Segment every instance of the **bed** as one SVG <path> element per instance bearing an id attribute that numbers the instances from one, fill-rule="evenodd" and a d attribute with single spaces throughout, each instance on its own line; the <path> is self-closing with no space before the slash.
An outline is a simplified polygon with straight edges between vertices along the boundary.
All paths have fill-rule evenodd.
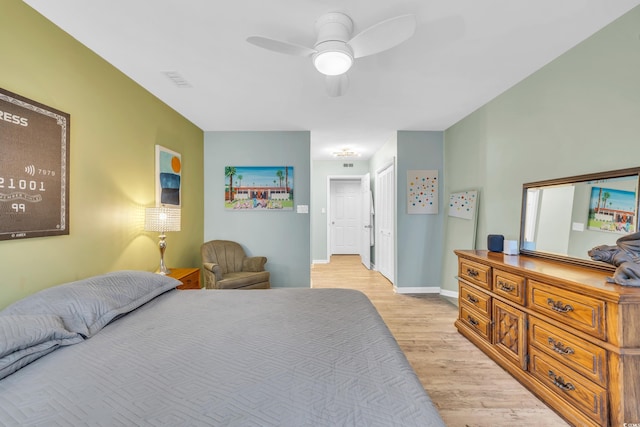
<path id="1" fill-rule="evenodd" d="M 360 291 L 340 289 L 300 289 L 181 291 L 174 289 L 180 283 L 169 277 L 135 271 L 120 271 L 46 289 L 15 303 L 0 312 L 0 425 L 41 426 L 65 425 L 142 426 L 444 426 L 443 421 L 396 342 L 372 304 Z"/>

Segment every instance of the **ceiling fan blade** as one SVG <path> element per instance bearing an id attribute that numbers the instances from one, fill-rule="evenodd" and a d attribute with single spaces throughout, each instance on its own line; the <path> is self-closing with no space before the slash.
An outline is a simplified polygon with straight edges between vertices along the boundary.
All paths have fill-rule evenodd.
<path id="1" fill-rule="evenodd" d="M 347 73 L 344 74 L 332 76 L 327 75 L 325 82 L 327 92 L 330 97 L 337 97 L 341 96 L 345 94 L 348 88 L 349 84 L 349 79 Z"/>
<path id="2" fill-rule="evenodd" d="M 403 42 L 408 39 L 414 34 L 417 24 L 415 15 L 409 14 L 391 18 L 376 24 L 364 30 L 352 38 L 348 43 L 352 49 L 354 54 L 354 58 L 358 58 L 375 54 L 389 49 Z"/>
<path id="3" fill-rule="evenodd" d="M 246 41 L 256 46 L 269 50 L 280 53 L 297 56 L 310 56 L 316 52 L 315 50 L 307 47 L 259 36 L 251 36 L 246 39 Z"/>

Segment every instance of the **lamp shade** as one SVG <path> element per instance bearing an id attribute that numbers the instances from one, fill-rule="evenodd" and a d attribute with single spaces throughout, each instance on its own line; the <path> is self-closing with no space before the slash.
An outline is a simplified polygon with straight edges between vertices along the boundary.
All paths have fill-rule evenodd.
<path id="1" fill-rule="evenodd" d="M 181 209 L 176 208 L 158 207 L 146 208 L 145 219 L 145 231 L 154 231 L 162 233 L 169 231 L 180 231 L 181 223 Z"/>

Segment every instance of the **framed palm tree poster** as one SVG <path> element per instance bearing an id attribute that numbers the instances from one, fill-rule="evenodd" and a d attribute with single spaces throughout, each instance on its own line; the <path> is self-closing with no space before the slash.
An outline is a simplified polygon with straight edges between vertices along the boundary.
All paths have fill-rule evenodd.
<path id="1" fill-rule="evenodd" d="M 294 183 L 294 168 L 290 166 L 225 166 L 224 201 L 226 210 L 270 210 L 293 211 Z"/>
<path id="2" fill-rule="evenodd" d="M 637 204 L 635 191 L 628 191 L 612 188 L 608 188 L 593 186 L 591 190 L 588 220 L 588 229 L 621 234 L 626 234 L 636 230 L 636 226 L 635 207 Z"/>

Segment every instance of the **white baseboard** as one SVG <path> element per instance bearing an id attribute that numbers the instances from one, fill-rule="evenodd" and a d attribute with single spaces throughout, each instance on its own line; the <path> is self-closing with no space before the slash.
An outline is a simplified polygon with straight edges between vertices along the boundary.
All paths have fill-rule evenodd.
<path id="1" fill-rule="evenodd" d="M 402 294 L 425 294 L 440 293 L 440 287 L 398 287 L 394 285 L 394 289 L 395 293 Z"/>
<path id="2" fill-rule="evenodd" d="M 329 262 L 329 260 L 312 260 L 312 264 L 328 264 Z"/>
<path id="3" fill-rule="evenodd" d="M 398 287 L 394 285 L 394 289 L 395 293 L 402 294 L 439 294 L 448 297 L 458 299 L 458 291 L 454 291 L 442 289 L 439 287 Z"/>
<path id="4" fill-rule="evenodd" d="M 458 299 L 459 293 L 458 291 L 444 290 L 443 288 L 440 292 L 440 294 L 444 296 L 453 298 Z"/>

